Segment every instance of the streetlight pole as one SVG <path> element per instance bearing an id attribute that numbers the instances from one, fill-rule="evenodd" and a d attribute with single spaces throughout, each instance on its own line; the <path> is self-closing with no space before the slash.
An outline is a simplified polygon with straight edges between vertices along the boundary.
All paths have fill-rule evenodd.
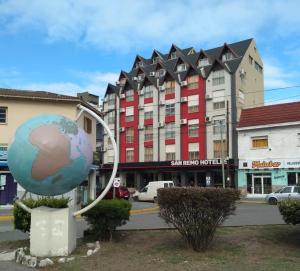
<path id="1" fill-rule="evenodd" d="M 219 120 L 220 133 L 221 141 L 221 155 L 222 171 L 222 180 L 223 188 L 225 188 L 225 176 L 224 159 L 224 151 L 223 146 L 224 148 L 223 143 L 223 127 L 222 120 Z"/>

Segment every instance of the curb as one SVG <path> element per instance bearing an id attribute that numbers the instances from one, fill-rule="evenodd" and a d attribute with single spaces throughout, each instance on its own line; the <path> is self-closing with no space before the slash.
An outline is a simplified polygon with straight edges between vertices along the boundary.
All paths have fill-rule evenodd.
<path id="1" fill-rule="evenodd" d="M 251 203 L 256 204 L 267 204 L 267 202 L 265 201 L 256 201 L 252 200 L 254 201 L 250 200 L 251 201 L 247 200 L 241 200 L 236 203 L 245 203 L 249 204 L 247 203 L 253 204 Z"/>

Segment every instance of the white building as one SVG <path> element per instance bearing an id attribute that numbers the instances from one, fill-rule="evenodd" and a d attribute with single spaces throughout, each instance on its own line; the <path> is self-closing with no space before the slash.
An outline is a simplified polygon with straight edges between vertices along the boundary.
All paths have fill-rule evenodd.
<path id="1" fill-rule="evenodd" d="M 238 150 L 239 158 L 238 187 L 241 189 L 243 194 L 249 197 L 261 197 L 283 186 L 300 184 L 300 102 L 290 103 L 266 106 L 243 110 L 238 128 Z"/>

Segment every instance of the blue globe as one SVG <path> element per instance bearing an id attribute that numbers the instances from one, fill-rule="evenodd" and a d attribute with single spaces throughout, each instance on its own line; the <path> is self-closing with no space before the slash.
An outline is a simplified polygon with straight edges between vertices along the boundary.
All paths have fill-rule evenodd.
<path id="1" fill-rule="evenodd" d="M 79 185 L 88 175 L 92 162 L 93 152 L 91 143 L 87 134 L 73 121 L 63 116 L 49 114 L 35 117 L 25 122 L 16 130 L 14 138 L 8 149 L 8 166 L 13 176 L 20 185 L 28 191 L 39 195 L 50 196 L 59 195 L 70 191 Z"/>

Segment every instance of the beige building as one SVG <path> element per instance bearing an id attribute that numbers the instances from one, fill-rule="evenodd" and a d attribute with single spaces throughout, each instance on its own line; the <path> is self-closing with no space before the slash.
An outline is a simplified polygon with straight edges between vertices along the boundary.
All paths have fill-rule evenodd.
<path id="1" fill-rule="evenodd" d="M 75 121 L 79 112 L 77 105 L 81 104 L 87 107 L 97 113 L 100 113 L 89 105 L 77 97 L 68 96 L 52 93 L 40 91 L 26 91 L 7 89 L 0 89 L 0 175 L 1 179 L 0 186 L 0 204 L 10 204 L 15 196 L 21 196 L 24 190 L 15 181 L 11 175 L 7 163 L 7 156 L 6 158 L 7 149 L 13 137 L 16 130 L 22 123 L 35 116 L 43 114 L 56 114 L 64 116 Z M 90 171 L 85 188 L 81 187 L 71 192 L 69 196 L 74 200 L 74 205 L 81 201 L 82 196 L 94 198 L 96 191 L 96 167 Z M 96 151 L 96 120 L 88 114 L 84 112 L 80 116 L 77 122 L 89 135 L 94 151 Z"/>

